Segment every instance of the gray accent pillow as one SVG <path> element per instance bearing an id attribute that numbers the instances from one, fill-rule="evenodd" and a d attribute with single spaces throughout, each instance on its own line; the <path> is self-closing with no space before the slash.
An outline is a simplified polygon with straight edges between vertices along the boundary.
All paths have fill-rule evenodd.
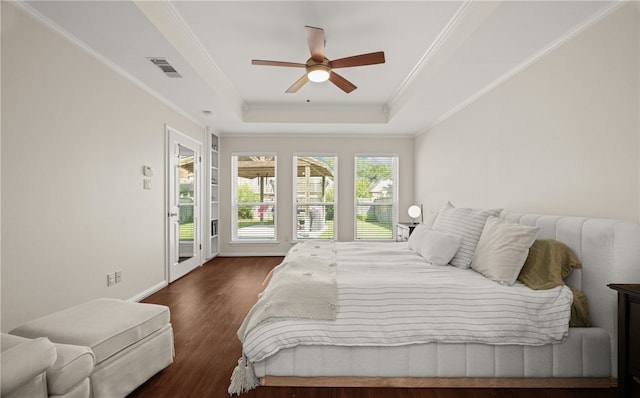
<path id="1" fill-rule="evenodd" d="M 498 217 L 503 209 L 485 209 L 463 208 L 456 208 L 449 201 L 439 212 L 433 226 L 434 230 L 461 237 L 461 247 L 456 253 L 450 264 L 457 267 L 466 269 L 470 268 L 473 255 L 487 219 L 491 216 Z"/>

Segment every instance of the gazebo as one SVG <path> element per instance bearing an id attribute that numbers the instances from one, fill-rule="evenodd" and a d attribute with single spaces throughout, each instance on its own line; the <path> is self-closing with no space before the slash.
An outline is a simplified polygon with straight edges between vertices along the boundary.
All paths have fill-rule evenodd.
<path id="1" fill-rule="evenodd" d="M 238 156 L 237 169 L 238 177 L 250 179 L 259 178 L 260 202 L 264 202 L 264 188 L 266 178 L 275 176 L 275 159 L 271 156 Z M 333 177 L 333 171 L 323 162 L 311 157 L 298 157 L 297 176 L 307 178 L 305 197 L 309 199 L 309 179 L 312 177 L 322 177 L 322 197 L 324 197 L 324 191 L 327 177 Z"/>

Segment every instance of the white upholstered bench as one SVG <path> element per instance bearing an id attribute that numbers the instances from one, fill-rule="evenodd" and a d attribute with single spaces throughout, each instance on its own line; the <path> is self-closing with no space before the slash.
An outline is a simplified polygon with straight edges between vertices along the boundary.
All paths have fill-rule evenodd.
<path id="1" fill-rule="evenodd" d="M 46 337 L 54 343 L 70 344 L 90 347 L 95 355 L 96 365 L 90 377 L 92 398 L 107 398 L 124 397 L 156 373 L 173 362 L 173 335 L 168 307 L 160 305 L 136 303 L 113 299 L 102 299 L 90 301 L 46 316 L 29 322 L 11 330 L 10 334 L 31 338 Z"/>

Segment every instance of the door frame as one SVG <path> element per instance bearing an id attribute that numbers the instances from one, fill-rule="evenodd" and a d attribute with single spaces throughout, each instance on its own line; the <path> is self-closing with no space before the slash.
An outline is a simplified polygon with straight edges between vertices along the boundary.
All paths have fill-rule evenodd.
<path id="1" fill-rule="evenodd" d="M 187 274 L 203 264 L 202 249 L 204 210 L 202 203 L 204 197 L 203 192 L 202 180 L 203 174 L 202 167 L 202 143 L 191 137 L 168 125 L 165 125 L 165 157 L 166 161 L 165 170 L 165 210 L 164 214 L 165 218 L 165 280 L 170 283 Z M 171 176 L 173 172 L 172 165 L 172 158 L 176 155 L 174 143 L 181 144 L 186 147 L 192 148 L 196 151 L 195 160 L 197 165 L 195 175 L 195 183 L 196 189 L 195 199 L 198 203 L 197 218 L 198 222 L 194 224 L 195 255 L 189 269 L 185 272 L 180 272 L 177 274 L 172 274 L 172 267 L 174 264 L 172 253 L 172 239 L 171 229 L 173 225 L 171 213 L 172 211 L 172 205 L 171 196 L 174 195 Z M 179 242 L 176 248 L 179 251 Z"/>

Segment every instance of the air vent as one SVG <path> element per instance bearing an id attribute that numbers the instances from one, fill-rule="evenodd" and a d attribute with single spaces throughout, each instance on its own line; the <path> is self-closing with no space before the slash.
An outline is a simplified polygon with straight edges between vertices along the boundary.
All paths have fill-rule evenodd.
<path id="1" fill-rule="evenodd" d="M 162 58 L 148 58 L 152 63 L 160 68 L 168 77 L 175 78 L 180 78 L 182 77 L 176 70 L 166 59 Z"/>

